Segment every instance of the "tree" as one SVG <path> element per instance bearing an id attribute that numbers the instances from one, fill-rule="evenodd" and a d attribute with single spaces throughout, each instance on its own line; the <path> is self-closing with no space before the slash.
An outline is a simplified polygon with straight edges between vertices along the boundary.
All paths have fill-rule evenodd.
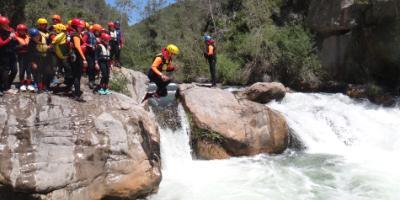
<path id="1" fill-rule="evenodd" d="M 120 20 L 122 25 L 122 23 L 124 13 L 126 15 L 128 19 L 127 18 L 128 22 L 131 18 L 129 14 L 131 12 L 136 9 L 137 9 L 137 2 L 134 0 L 116 0 L 116 5 L 118 10 L 119 9 L 121 11 Z"/>

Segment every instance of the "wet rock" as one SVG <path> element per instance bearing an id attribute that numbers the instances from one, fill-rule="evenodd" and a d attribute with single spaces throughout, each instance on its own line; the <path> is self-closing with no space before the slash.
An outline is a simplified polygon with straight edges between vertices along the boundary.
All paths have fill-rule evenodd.
<path id="1" fill-rule="evenodd" d="M 367 99 L 372 102 L 379 105 L 390 107 L 390 106 L 394 106 L 396 103 L 394 96 L 390 94 L 385 92 L 384 89 L 378 86 L 370 84 L 360 85 L 354 85 L 350 84 L 347 89 L 345 94 L 352 98 L 359 99 Z"/>
<path id="2" fill-rule="evenodd" d="M 284 85 L 280 83 L 276 82 L 270 82 L 272 83 L 264 82 L 259 82 L 254 84 L 242 91 L 236 93 L 236 97 L 242 99 L 246 99 L 260 103 L 265 104 L 273 100 L 282 100 L 284 97 L 286 93 L 286 89 Z"/>
<path id="3" fill-rule="evenodd" d="M 188 84 L 184 84 L 179 86 L 179 95 L 185 108 L 189 113 L 192 129 L 191 139 L 194 150 L 199 157 L 209 159 L 225 158 L 228 156 L 238 156 L 253 155 L 261 153 L 281 153 L 287 148 L 288 142 L 288 127 L 283 116 L 264 105 L 247 100 L 239 100 L 230 92 L 219 89 L 200 87 Z M 215 150 L 206 150 L 210 146 Z M 219 146 L 217 149 L 215 145 Z"/>
<path id="4" fill-rule="evenodd" d="M 161 179 L 160 165 L 159 136 L 158 128 L 151 114 L 142 107 L 138 105 L 136 100 L 117 93 L 105 96 L 96 95 L 85 91 L 84 98 L 93 100 L 83 103 L 79 103 L 68 98 L 49 94 L 24 94 L 12 96 L 5 96 L 0 99 L 0 197 L 17 197 L 22 195 L 24 198 L 54 200 L 74 200 L 105 199 L 109 198 L 132 199 L 149 194 L 156 191 Z"/>

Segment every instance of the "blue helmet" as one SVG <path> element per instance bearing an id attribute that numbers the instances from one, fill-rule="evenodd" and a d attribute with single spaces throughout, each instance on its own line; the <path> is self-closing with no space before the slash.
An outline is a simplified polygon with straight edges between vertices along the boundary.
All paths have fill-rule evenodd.
<path id="1" fill-rule="evenodd" d="M 35 28 L 30 28 L 28 31 L 28 32 L 31 37 L 35 37 L 39 35 L 39 31 Z"/>
<path id="2" fill-rule="evenodd" d="M 212 37 L 208 35 L 204 35 L 204 37 L 203 37 L 205 41 L 209 41 L 212 40 Z"/>

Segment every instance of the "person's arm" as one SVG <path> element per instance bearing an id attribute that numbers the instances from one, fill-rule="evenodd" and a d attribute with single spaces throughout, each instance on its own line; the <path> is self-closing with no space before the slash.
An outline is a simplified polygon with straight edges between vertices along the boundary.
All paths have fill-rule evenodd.
<path id="1" fill-rule="evenodd" d="M 11 39 L 11 36 L 9 37 L 5 40 L 4 41 L 1 37 L 0 40 L 0 47 L 2 47 L 10 43 Z"/>
<path id="2" fill-rule="evenodd" d="M 65 33 L 61 34 L 58 34 L 54 39 L 53 41 L 52 39 L 52 43 L 53 45 L 56 44 L 60 44 L 61 42 L 64 38 L 65 37 L 66 37 Z"/>
<path id="3" fill-rule="evenodd" d="M 151 68 L 153 72 L 157 74 L 158 76 L 162 77 L 163 74 L 159 71 L 158 66 L 160 66 L 162 63 L 162 58 L 158 57 L 157 56 L 153 63 Z"/>
<path id="4" fill-rule="evenodd" d="M 85 60 L 86 62 L 86 58 L 81 48 L 81 42 L 79 37 L 75 36 L 73 37 L 74 47 L 76 48 L 80 55 L 84 62 Z"/>

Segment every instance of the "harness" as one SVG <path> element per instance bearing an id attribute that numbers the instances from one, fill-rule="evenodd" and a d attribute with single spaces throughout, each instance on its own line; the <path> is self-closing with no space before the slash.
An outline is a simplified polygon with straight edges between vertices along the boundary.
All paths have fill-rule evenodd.
<path id="1" fill-rule="evenodd" d="M 41 38 L 40 40 L 42 41 L 35 41 L 36 45 L 36 49 L 40 54 L 40 55 L 44 57 L 47 56 L 48 51 L 49 47 L 47 44 L 47 42 L 46 38 L 42 37 Z"/>
<path id="2" fill-rule="evenodd" d="M 168 70 L 168 68 L 171 62 L 171 58 L 168 58 L 168 54 L 165 48 L 163 48 L 162 51 L 162 53 L 158 54 L 154 57 L 154 61 L 157 57 L 160 57 L 162 59 L 162 63 L 156 68 L 160 71 L 170 71 L 172 70 Z"/>
<path id="3" fill-rule="evenodd" d="M 99 54 L 100 58 L 98 59 L 102 60 L 105 60 L 106 61 L 110 60 L 110 50 L 103 44 L 101 44 L 97 45 L 101 48 L 100 55 Z"/>

